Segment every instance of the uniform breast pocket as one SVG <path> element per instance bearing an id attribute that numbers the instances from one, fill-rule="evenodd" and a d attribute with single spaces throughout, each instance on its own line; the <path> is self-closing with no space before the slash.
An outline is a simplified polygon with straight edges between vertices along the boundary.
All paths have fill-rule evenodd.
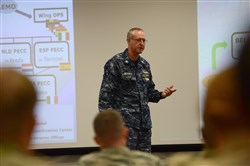
<path id="1" fill-rule="evenodd" d="M 144 82 L 146 82 L 146 83 L 150 81 L 150 73 L 147 71 L 143 71 L 141 74 L 141 76 Z"/>
<path id="2" fill-rule="evenodd" d="M 134 77 L 132 73 L 123 73 L 122 76 L 121 86 L 122 90 L 129 92 L 133 91 L 136 85 L 136 80 L 135 75 Z"/>

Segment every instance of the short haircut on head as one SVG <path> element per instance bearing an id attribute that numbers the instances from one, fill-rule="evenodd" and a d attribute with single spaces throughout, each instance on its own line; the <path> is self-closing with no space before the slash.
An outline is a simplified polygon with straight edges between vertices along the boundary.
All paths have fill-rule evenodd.
<path id="1" fill-rule="evenodd" d="M 127 39 L 134 37 L 133 36 L 133 32 L 136 31 L 140 31 L 144 32 L 144 30 L 140 28 L 136 27 L 133 28 L 132 28 L 128 31 L 127 35 Z"/>
<path id="2" fill-rule="evenodd" d="M 119 112 L 115 110 L 103 110 L 103 111 L 98 113 L 95 118 L 93 123 L 94 129 L 96 136 L 102 139 L 102 140 L 111 141 L 115 141 L 120 139 L 123 127 L 124 127 L 122 118 Z"/>

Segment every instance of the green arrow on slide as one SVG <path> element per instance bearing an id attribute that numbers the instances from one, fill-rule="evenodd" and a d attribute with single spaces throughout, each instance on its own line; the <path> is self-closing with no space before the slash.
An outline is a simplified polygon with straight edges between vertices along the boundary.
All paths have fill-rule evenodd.
<path id="1" fill-rule="evenodd" d="M 227 43 L 225 41 L 221 43 L 215 43 L 212 48 L 212 69 L 215 70 L 216 68 L 216 52 L 217 48 L 223 47 L 226 48 L 227 47 Z"/>

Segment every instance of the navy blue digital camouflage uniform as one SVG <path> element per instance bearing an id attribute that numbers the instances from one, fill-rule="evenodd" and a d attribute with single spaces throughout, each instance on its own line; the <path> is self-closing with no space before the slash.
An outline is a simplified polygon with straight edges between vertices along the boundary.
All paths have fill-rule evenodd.
<path id="1" fill-rule="evenodd" d="M 127 145 L 130 149 L 134 149 L 151 152 L 151 131 L 152 125 L 149 107 L 147 102 L 158 102 L 161 98 L 161 92 L 155 89 L 155 85 L 153 81 L 149 63 L 143 58 L 139 56 L 137 61 L 133 61 L 128 57 L 127 50 L 114 56 L 108 60 L 104 67 L 104 73 L 99 96 L 99 110 L 115 109 L 119 111 L 123 118 L 125 124 L 129 129 L 129 137 L 127 141 Z"/>

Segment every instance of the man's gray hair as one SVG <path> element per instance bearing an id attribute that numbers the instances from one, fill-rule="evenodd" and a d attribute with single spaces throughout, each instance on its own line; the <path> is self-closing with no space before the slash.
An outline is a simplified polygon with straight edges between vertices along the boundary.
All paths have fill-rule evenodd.
<path id="1" fill-rule="evenodd" d="M 140 28 L 136 27 L 133 28 L 132 28 L 128 31 L 127 35 L 127 39 L 134 37 L 133 36 L 133 32 L 136 31 L 140 31 L 144 32 L 144 30 Z"/>

